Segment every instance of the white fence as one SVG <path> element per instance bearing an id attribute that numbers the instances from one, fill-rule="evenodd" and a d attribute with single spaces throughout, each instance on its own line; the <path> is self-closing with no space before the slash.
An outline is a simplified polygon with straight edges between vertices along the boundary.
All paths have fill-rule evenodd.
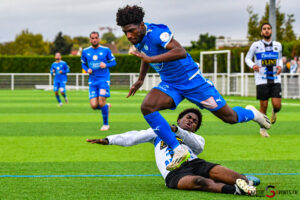
<path id="1" fill-rule="evenodd" d="M 217 89 L 222 95 L 254 96 L 256 95 L 256 88 L 253 73 L 229 73 L 220 73 L 216 74 L 212 73 L 204 73 L 203 75 L 214 82 Z M 52 90 L 52 76 L 48 73 L 0 73 L 0 89 L 9 89 L 13 90 L 18 89 L 37 89 Z M 298 74 L 281 74 L 282 78 L 282 94 L 283 98 L 300 98 L 300 78 Z M 132 84 L 138 79 L 138 73 L 111 73 L 111 85 L 112 89 L 129 89 Z M 73 89 L 80 90 L 88 88 L 88 75 L 80 73 L 69 73 L 68 78 L 67 89 Z M 152 87 L 157 86 L 160 81 L 159 75 L 155 73 L 148 73 L 141 90 L 150 90 Z"/>

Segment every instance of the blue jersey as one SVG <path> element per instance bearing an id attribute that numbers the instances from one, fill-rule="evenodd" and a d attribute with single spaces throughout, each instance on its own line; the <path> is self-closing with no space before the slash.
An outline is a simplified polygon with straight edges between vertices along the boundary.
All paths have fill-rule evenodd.
<path id="1" fill-rule="evenodd" d="M 181 59 L 168 62 L 154 63 L 150 63 L 150 66 L 155 69 L 155 71 L 159 73 L 162 80 L 169 83 L 176 84 L 182 84 L 186 83 L 189 79 L 193 78 L 195 74 L 199 71 L 198 66 L 193 60 L 191 56 L 187 52 L 186 58 Z M 153 24 L 145 23 L 146 29 L 146 33 L 141 42 L 135 45 L 135 46 L 139 51 L 143 52 L 148 56 L 154 56 L 158 55 L 163 54 L 169 51 L 166 47 L 171 40 L 173 36 L 172 32 L 169 29 L 166 25 L 160 24 Z M 206 79 L 200 79 L 204 81 Z"/>
<path id="2" fill-rule="evenodd" d="M 92 69 L 92 74 L 90 74 L 89 78 L 89 82 L 93 83 L 101 81 L 110 81 L 110 73 L 109 68 L 115 66 L 116 64 L 115 58 L 108 47 L 98 46 L 100 47 L 96 48 L 89 47 L 83 50 L 82 53 L 81 59 L 82 65 L 82 67 L 87 73 L 88 69 Z M 100 63 L 103 62 L 106 64 L 106 68 L 102 69 L 101 67 L 100 69 Z"/>
<path id="3" fill-rule="evenodd" d="M 55 70 L 55 74 L 54 81 L 59 82 L 66 82 L 67 80 L 67 73 L 70 71 L 68 66 L 66 62 L 62 61 L 58 62 L 54 62 L 51 66 L 50 72 L 52 76 L 53 72 L 53 68 Z M 62 73 L 59 72 L 62 71 Z"/>

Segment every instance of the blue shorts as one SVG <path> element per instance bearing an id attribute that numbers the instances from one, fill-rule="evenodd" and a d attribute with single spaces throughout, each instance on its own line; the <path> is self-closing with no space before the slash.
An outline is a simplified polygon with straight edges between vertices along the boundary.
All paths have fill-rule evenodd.
<path id="1" fill-rule="evenodd" d="M 90 81 L 89 86 L 89 99 L 92 99 L 100 96 L 103 97 L 110 97 L 110 81 L 102 81 L 104 82 L 91 83 Z"/>
<path id="2" fill-rule="evenodd" d="M 65 86 L 66 88 L 66 82 L 68 81 L 54 81 L 53 86 L 53 91 L 56 92 L 60 89 L 61 92 L 65 92 L 66 90 Z"/>
<path id="3" fill-rule="evenodd" d="M 191 83 L 188 83 L 184 85 L 176 85 L 168 83 L 162 81 L 158 86 L 153 88 L 160 90 L 172 98 L 175 104 L 176 105 L 170 109 L 176 109 L 176 108 L 180 102 L 186 98 L 186 99 L 195 104 L 200 108 L 202 109 L 204 108 L 211 111 L 216 111 L 226 105 L 226 102 L 216 89 L 212 83 L 212 82 L 208 80 L 205 82 L 197 85 L 195 82 Z M 197 81 L 195 80 L 190 80 L 193 81 Z M 187 88 L 188 89 L 183 89 L 183 88 Z"/>

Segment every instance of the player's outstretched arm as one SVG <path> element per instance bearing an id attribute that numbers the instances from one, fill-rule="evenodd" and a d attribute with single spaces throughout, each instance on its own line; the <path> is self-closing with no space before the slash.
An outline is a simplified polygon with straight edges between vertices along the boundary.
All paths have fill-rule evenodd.
<path id="1" fill-rule="evenodd" d="M 109 142 L 107 138 L 102 138 L 104 139 L 86 139 L 87 142 L 94 144 L 94 143 L 98 144 L 107 145 L 109 144 Z"/>
<path id="2" fill-rule="evenodd" d="M 146 62 L 141 61 L 140 71 L 139 75 L 139 79 L 132 85 L 127 96 L 127 98 L 131 96 L 135 96 L 134 95 L 139 88 L 143 85 L 144 79 L 148 71 L 150 66 L 149 63 L 144 63 Z"/>
<path id="3" fill-rule="evenodd" d="M 163 54 L 162 54 L 155 56 L 150 57 L 143 53 L 139 52 L 133 52 L 132 54 L 140 58 L 141 58 L 141 60 L 147 63 L 148 63 L 167 62 L 181 59 L 186 57 L 187 55 L 185 49 L 181 46 L 179 42 L 178 43 L 175 39 L 171 39 L 171 40 L 166 47 L 169 51 Z"/>

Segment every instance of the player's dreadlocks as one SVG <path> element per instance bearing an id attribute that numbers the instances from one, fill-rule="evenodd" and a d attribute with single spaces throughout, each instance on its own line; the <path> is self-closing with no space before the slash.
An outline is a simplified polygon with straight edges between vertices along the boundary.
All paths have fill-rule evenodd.
<path id="1" fill-rule="evenodd" d="M 143 20 L 145 14 L 143 8 L 136 5 L 130 6 L 128 5 L 123 8 L 119 8 L 117 13 L 116 16 L 116 21 L 118 26 L 125 26 L 129 24 L 140 24 Z"/>
<path id="2" fill-rule="evenodd" d="M 197 109 L 193 108 L 188 108 L 190 109 L 187 109 L 181 112 L 178 117 L 177 121 L 184 117 L 184 115 L 186 115 L 188 113 L 193 113 L 198 116 L 198 123 L 195 131 L 197 131 L 199 128 L 202 122 L 202 116 L 201 112 Z"/>

